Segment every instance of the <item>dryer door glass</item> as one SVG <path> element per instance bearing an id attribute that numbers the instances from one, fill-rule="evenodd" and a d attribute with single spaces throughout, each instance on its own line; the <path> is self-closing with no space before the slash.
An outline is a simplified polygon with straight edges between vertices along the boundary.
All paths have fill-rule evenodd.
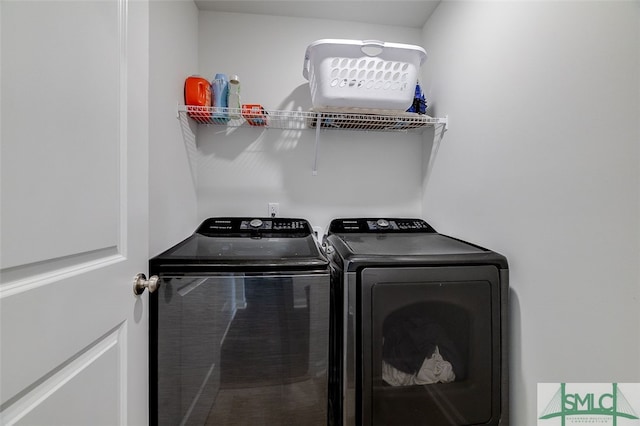
<path id="1" fill-rule="evenodd" d="M 498 271 L 493 267 L 398 268 L 367 268 L 362 274 L 362 350 L 361 411 L 363 424 L 380 425 L 401 424 L 405 426 L 424 425 L 442 426 L 449 425 L 491 424 L 498 418 L 500 401 L 499 384 L 500 353 L 499 346 L 500 324 Z"/>

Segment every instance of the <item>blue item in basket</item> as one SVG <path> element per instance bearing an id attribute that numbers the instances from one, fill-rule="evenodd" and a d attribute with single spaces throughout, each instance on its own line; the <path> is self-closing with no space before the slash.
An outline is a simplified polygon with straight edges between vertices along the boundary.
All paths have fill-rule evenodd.
<path id="1" fill-rule="evenodd" d="M 214 122 L 225 123 L 229 120 L 228 105 L 229 84 L 227 75 L 222 73 L 217 73 L 211 83 L 212 101 L 213 110 L 212 119 Z"/>
<path id="2" fill-rule="evenodd" d="M 427 104 L 423 93 L 419 84 L 416 83 L 415 94 L 412 105 L 407 110 L 407 112 L 411 112 L 421 114 L 426 114 Z"/>

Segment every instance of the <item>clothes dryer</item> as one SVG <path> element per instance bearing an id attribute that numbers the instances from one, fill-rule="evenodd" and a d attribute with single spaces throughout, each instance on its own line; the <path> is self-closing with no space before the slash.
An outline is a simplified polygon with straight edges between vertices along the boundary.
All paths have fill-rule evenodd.
<path id="1" fill-rule="evenodd" d="M 336 424 L 348 426 L 391 426 L 508 425 L 508 265 L 505 257 L 488 249 L 438 233 L 423 220 L 398 218 L 356 218 L 332 220 L 324 241 L 332 267 L 333 302 L 331 354 L 330 400 Z"/>

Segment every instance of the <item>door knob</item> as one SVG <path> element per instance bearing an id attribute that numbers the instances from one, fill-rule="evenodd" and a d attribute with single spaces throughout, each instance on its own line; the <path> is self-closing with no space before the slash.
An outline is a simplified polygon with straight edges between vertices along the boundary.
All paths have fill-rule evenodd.
<path id="1" fill-rule="evenodd" d="M 139 272 L 134 278 L 133 286 L 133 290 L 135 295 L 141 295 L 147 287 L 150 293 L 154 293 L 160 286 L 159 281 L 159 277 L 156 275 L 151 276 L 147 281 L 145 274 Z"/>

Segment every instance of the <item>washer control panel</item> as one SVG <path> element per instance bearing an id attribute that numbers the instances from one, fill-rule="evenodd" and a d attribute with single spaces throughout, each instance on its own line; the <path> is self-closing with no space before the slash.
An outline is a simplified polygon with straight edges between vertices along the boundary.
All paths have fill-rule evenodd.
<path id="1" fill-rule="evenodd" d="M 423 232 L 432 233 L 436 232 L 428 223 L 421 219 L 407 218 L 356 218 L 352 219 L 336 219 L 331 222 L 328 233 L 380 233 L 384 232 L 389 233 L 410 233 Z"/>
<path id="2" fill-rule="evenodd" d="M 240 224 L 240 230 L 247 230 L 256 229 L 292 231 L 301 231 L 306 229 L 305 225 L 306 221 L 295 219 L 277 219 L 273 218 L 265 219 L 255 218 L 250 220 L 242 220 Z"/>
<path id="3" fill-rule="evenodd" d="M 260 218 L 242 217 L 225 218 L 210 218 L 204 221 L 197 230 L 197 233 L 209 236 L 240 236 L 260 234 L 267 232 L 271 234 L 276 234 L 284 236 L 303 236 L 310 235 L 312 231 L 310 224 L 305 219 L 285 218 Z"/>

